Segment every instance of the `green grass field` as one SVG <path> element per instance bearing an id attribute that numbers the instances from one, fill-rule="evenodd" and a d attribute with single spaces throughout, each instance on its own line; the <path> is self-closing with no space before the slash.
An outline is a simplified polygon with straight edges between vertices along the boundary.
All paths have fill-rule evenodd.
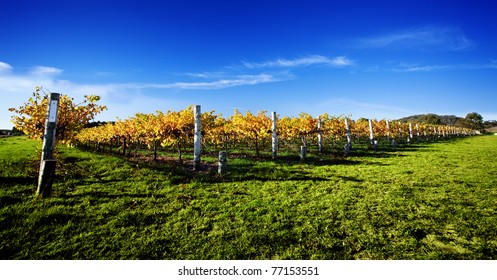
<path id="1" fill-rule="evenodd" d="M 244 158 L 229 159 L 229 173 L 223 176 L 216 175 L 215 170 L 193 173 L 188 167 L 173 163 L 151 163 L 84 151 L 74 148 L 60 148 L 56 182 L 53 187 L 53 198 L 36 199 L 34 195 L 37 177 L 39 143 L 20 137 L 0 138 L 0 259 L 497 259 L 497 136 L 489 135 L 426 144 L 410 145 L 394 150 L 356 152 L 347 158 L 311 155 L 308 161 L 302 163 L 294 156 L 275 161 Z"/>

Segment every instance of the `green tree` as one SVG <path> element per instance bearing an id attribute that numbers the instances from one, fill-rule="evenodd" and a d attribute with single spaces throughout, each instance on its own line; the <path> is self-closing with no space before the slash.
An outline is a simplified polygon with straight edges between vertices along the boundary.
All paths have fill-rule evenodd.
<path id="1" fill-rule="evenodd" d="M 476 112 L 471 112 L 473 113 L 468 113 L 465 118 L 468 125 L 468 128 L 475 129 L 483 129 L 483 118 L 480 114 Z"/>
<path id="2" fill-rule="evenodd" d="M 437 125 L 441 124 L 441 121 L 439 116 L 435 114 L 427 114 L 425 115 L 424 116 L 424 122 L 428 123 L 429 124 L 437 124 Z"/>

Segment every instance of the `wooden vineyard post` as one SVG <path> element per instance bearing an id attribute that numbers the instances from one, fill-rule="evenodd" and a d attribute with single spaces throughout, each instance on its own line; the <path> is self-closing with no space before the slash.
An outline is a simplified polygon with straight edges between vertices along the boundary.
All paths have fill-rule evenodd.
<path id="1" fill-rule="evenodd" d="M 45 129 L 39 174 L 36 196 L 47 197 L 51 196 L 52 185 L 54 180 L 56 164 L 56 161 L 53 157 L 53 152 L 55 145 L 55 139 L 57 123 L 58 107 L 60 99 L 60 93 L 51 93 L 48 105 L 47 114 L 45 125 Z"/>
<path id="2" fill-rule="evenodd" d="M 219 152 L 218 163 L 218 174 L 223 174 L 226 172 L 227 166 L 227 156 L 226 151 L 221 151 Z"/>
<path id="3" fill-rule="evenodd" d="M 408 143 L 410 143 L 413 137 L 412 123 L 410 121 L 409 124 L 409 133 L 408 140 L 407 138 Z"/>
<path id="4" fill-rule="evenodd" d="M 377 142 L 376 140 L 375 142 L 374 135 L 373 124 L 371 119 L 368 120 L 369 125 L 370 135 L 370 143 L 375 150 L 376 151 L 378 147 Z"/>
<path id="5" fill-rule="evenodd" d="M 277 158 L 278 143 L 277 138 L 277 119 L 276 112 L 272 112 L 271 116 L 272 122 L 272 158 L 275 159 Z"/>
<path id="6" fill-rule="evenodd" d="M 317 127 L 318 137 L 318 152 L 321 154 L 323 150 L 323 146 L 322 125 L 321 118 L 318 117 Z"/>
<path id="7" fill-rule="evenodd" d="M 368 121 L 369 126 L 370 138 L 370 144 L 373 145 L 374 138 L 374 134 L 372 121 L 370 118 Z"/>
<path id="8" fill-rule="evenodd" d="M 300 160 L 303 161 L 307 158 L 306 157 L 307 147 L 302 145 L 301 147 L 300 145 Z"/>
<path id="9" fill-rule="evenodd" d="M 347 144 L 345 146 L 345 155 L 348 155 L 352 147 L 352 141 L 350 129 L 350 128 L 347 117 L 346 119 L 345 117 L 345 123 L 347 139 Z"/>
<path id="10" fill-rule="evenodd" d="M 194 160 L 194 165 L 193 169 L 197 172 L 200 168 L 200 164 L 201 158 L 200 160 L 201 146 L 201 106 L 197 104 L 194 108 L 194 157 L 193 162 Z"/>

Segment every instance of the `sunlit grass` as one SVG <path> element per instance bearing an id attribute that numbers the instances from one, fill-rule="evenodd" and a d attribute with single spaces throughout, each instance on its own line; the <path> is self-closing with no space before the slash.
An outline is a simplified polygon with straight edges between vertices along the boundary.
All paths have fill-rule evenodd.
<path id="1" fill-rule="evenodd" d="M 39 200 L 34 198 L 38 159 L 34 156 L 39 143 L 20 138 L 0 138 L 0 256 L 5 259 L 495 259 L 497 255 L 497 175 L 497 136 L 490 135 L 402 147 L 396 150 L 383 148 L 379 153 L 359 149 L 347 158 L 327 154 L 320 156 L 311 153 L 306 162 L 300 162 L 297 156 L 284 156 L 277 160 L 256 160 L 251 157 L 229 158 L 229 174 L 218 176 L 214 170 L 195 173 L 187 166 L 174 163 L 148 163 L 68 148 L 60 148 L 60 162 L 52 198 Z M 215 158 L 205 158 L 211 163 Z"/>

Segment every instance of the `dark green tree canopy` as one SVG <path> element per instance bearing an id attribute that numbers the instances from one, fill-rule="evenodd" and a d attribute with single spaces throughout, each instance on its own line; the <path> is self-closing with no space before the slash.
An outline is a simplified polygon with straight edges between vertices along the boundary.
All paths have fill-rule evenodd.
<path id="1" fill-rule="evenodd" d="M 468 113 L 465 118 L 466 121 L 469 128 L 476 129 L 483 129 L 484 125 L 483 124 L 483 118 L 480 114 L 476 112 L 471 112 L 473 113 Z"/>

